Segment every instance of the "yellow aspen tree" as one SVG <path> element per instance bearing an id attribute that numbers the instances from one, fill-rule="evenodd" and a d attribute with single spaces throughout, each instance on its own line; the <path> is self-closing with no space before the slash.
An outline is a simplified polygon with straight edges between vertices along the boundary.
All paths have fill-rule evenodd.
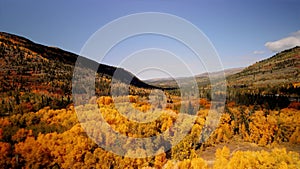
<path id="1" fill-rule="evenodd" d="M 215 154 L 215 158 L 214 167 L 212 168 L 217 169 L 226 169 L 228 164 L 230 155 L 230 151 L 228 147 L 225 146 L 221 149 L 217 149 L 216 153 Z"/>

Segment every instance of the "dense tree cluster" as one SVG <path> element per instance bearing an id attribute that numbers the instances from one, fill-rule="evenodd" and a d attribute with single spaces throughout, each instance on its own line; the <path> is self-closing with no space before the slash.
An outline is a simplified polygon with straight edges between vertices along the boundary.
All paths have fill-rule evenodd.
<path id="1" fill-rule="evenodd" d="M 20 114 L 27 113 L 31 111 L 37 111 L 46 106 L 51 106 L 51 108 L 62 108 L 71 103 L 71 97 L 70 99 L 72 72 L 73 68 L 71 65 L 60 62 L 56 62 L 43 57 L 41 53 L 37 53 L 27 48 L 25 48 L 8 40 L 1 39 L 0 46 L 1 53 L 0 60 L 1 69 L 0 70 L 0 97 L 1 95 L 0 104 L 0 116 L 15 114 Z"/>
<path id="2" fill-rule="evenodd" d="M 223 149 L 218 149 L 216 153 L 216 159 L 214 163 L 214 169 L 233 169 L 256 168 L 272 168 L 276 169 L 295 168 L 299 168 L 300 164 L 299 158 L 300 158 L 299 154 L 294 152 L 288 152 L 284 149 L 280 149 L 274 148 L 271 152 L 263 151 L 237 151 L 231 154 L 230 155 L 230 150 L 226 147 L 221 148 Z"/>
<path id="3" fill-rule="evenodd" d="M 247 141 L 263 146 L 268 144 L 285 142 L 300 143 L 300 115 L 299 110 L 289 108 L 273 111 L 253 106 L 243 107 L 231 103 L 227 105 L 225 113 L 221 116 L 219 125 L 205 143 L 201 141 L 211 126 L 206 123 L 210 103 L 204 99 L 199 100 L 201 109 L 197 112 L 197 116 L 194 122 L 186 121 L 180 121 L 178 111 L 167 108 L 163 110 L 152 109 L 152 105 L 135 96 L 129 96 L 130 107 L 124 103 L 116 109 L 112 97 L 102 97 L 96 100 L 98 106 L 86 105 L 87 112 L 83 113 L 78 113 L 81 107 L 76 107 L 76 113 L 73 106 L 63 109 L 56 110 L 46 107 L 34 113 L 18 114 L 0 118 L 0 168 L 117 168 L 163 168 L 208 168 L 212 165 L 201 158 L 198 151 L 204 150 L 209 146 L 223 142 L 227 142 L 235 136 L 239 137 Z M 104 121 L 120 134 L 134 138 L 140 138 L 159 135 L 164 132 L 169 132 L 171 137 L 164 137 L 164 145 L 170 144 L 172 148 L 164 153 L 164 146 L 157 144 L 157 151 L 162 150 L 160 154 L 143 158 L 135 158 L 123 157 L 107 151 L 100 147 L 86 135 L 91 134 L 99 141 L 105 145 L 113 145 L 117 143 L 107 132 L 95 129 L 101 120 L 99 115 L 103 116 Z M 227 148 L 217 151 L 215 160 L 212 168 L 242 168 L 253 167 L 260 168 L 265 166 L 286 167 L 291 167 L 299 166 L 299 154 L 276 149 L 271 152 L 248 152 L 238 151 L 230 154 Z M 182 124 L 193 124 L 191 129 L 183 139 L 177 143 L 175 139 L 181 134 L 173 125 L 177 119 Z M 144 149 L 132 149 L 135 143 L 130 142 L 120 146 L 120 150 L 128 154 L 148 155 Z M 145 123 L 139 123 L 129 119 L 137 118 L 142 119 L 148 118 L 153 115 L 156 120 Z M 139 110 L 134 116 L 130 116 L 133 109 Z M 155 142 L 163 140 L 154 140 L 147 146 L 152 146 Z M 95 112 L 93 108 L 100 110 Z M 81 120 L 79 124 L 77 117 Z M 126 112 L 130 114 L 121 114 Z"/>

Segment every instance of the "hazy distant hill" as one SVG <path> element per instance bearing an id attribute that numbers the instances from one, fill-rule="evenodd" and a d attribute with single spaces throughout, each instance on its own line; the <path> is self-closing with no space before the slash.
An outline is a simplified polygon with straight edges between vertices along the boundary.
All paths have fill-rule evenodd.
<path id="1" fill-rule="evenodd" d="M 18 36 L 2 32 L 0 32 L 0 115 L 3 113 L 18 112 L 23 113 L 33 110 L 37 110 L 44 106 L 61 107 L 65 106 L 71 102 L 71 90 L 73 71 L 78 55 L 53 47 L 49 47 L 35 43 L 25 38 Z M 100 95 L 108 95 L 110 91 L 110 83 L 117 68 L 99 63 L 86 58 L 84 60 L 87 66 L 92 65 L 99 66 L 96 81 L 96 93 Z M 131 82 L 132 87 L 145 88 L 155 88 L 155 87 L 147 84 L 140 80 L 132 74 L 124 69 L 118 68 L 118 70 L 121 75 L 117 80 L 128 83 Z M 85 71 L 88 67 L 83 67 L 81 71 Z"/>
<path id="2" fill-rule="evenodd" d="M 156 86 L 165 87 L 177 87 L 176 79 L 177 80 L 184 82 L 184 81 L 189 82 L 187 81 L 191 79 L 190 77 L 182 77 L 174 79 L 168 78 L 164 78 L 152 79 L 145 81 L 148 83 Z M 222 73 L 223 75 L 223 71 L 217 71 L 219 72 L 203 73 L 195 76 L 195 79 L 200 87 L 206 86 L 210 84 L 210 80 L 209 77 L 214 78 L 218 78 Z M 225 77 L 235 74 L 243 70 L 245 68 L 231 68 L 229 69 L 225 69 L 224 71 Z"/>

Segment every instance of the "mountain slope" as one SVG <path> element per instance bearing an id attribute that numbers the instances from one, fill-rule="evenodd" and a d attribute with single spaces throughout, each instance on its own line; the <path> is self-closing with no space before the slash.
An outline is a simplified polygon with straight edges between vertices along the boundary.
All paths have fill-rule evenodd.
<path id="1" fill-rule="evenodd" d="M 18 36 L 2 32 L 0 32 L 0 115 L 14 112 L 21 113 L 38 110 L 42 107 L 47 106 L 51 106 L 54 108 L 64 107 L 71 102 L 71 89 L 74 66 L 78 56 L 77 55 L 60 49 L 37 44 L 25 38 Z M 91 65 L 99 66 L 97 71 L 96 82 L 96 95 L 109 95 L 110 91 L 110 83 L 115 72 L 117 69 L 120 75 L 115 79 L 122 83 L 132 84 L 131 88 L 137 89 L 138 88 L 157 88 L 143 82 L 129 72 L 123 69 L 101 64 L 87 58 L 83 58 L 84 62 L 86 66 L 81 67 L 81 71 L 86 71 L 89 67 Z"/>
<path id="2" fill-rule="evenodd" d="M 253 90 L 265 88 L 275 89 L 281 86 L 285 86 L 293 84 L 300 82 L 300 47 L 294 47 L 294 48 L 286 50 L 275 55 L 267 59 L 258 62 L 246 68 L 242 71 L 236 74 L 232 75 L 228 77 L 228 86 L 231 87 L 242 88 L 246 88 L 250 90 Z"/>
<path id="3" fill-rule="evenodd" d="M 14 49 L 18 50 L 18 49 L 22 50 L 18 52 L 30 52 L 40 56 L 41 57 L 50 60 L 59 62 L 70 65 L 74 65 L 77 59 L 78 55 L 63 50 L 58 48 L 53 47 L 49 47 L 39 44 L 33 42 L 25 38 L 18 36 L 2 32 L 0 32 L 0 36 L 1 44 L 5 44 L 11 46 L 15 46 Z M 119 69 L 120 73 L 125 77 L 127 77 L 123 79 L 127 82 L 128 79 L 132 79 L 132 84 L 138 87 L 154 87 L 147 84 L 140 80 L 132 74 L 124 69 L 102 64 L 100 64 L 94 61 L 87 58 L 85 58 L 85 63 L 90 64 L 95 65 L 93 64 L 99 65 L 99 68 L 97 72 L 98 73 L 104 74 L 112 77 L 117 68 L 118 69 Z M 1 53 L 3 54 L 2 50 Z"/>

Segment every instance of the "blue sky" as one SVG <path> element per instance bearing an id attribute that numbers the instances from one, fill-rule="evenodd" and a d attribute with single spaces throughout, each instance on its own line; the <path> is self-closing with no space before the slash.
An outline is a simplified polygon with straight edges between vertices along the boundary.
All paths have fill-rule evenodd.
<path id="1" fill-rule="evenodd" d="M 2 0 L 0 3 L 0 31 L 2 31 L 24 36 L 36 42 L 51 46 L 55 46 L 78 54 L 91 35 L 106 24 L 120 17 L 131 14 L 143 12 L 160 12 L 167 13 L 178 16 L 187 20 L 199 28 L 210 40 L 218 52 L 224 68 L 243 67 L 247 66 L 257 61 L 270 56 L 277 52 L 296 45 L 300 45 L 300 1 L 294 0 L 236 1 L 214 0 L 210 1 L 156 0 L 117 0 L 103 1 L 89 0 L 85 1 L 71 0 L 62 1 L 56 0 L 46 1 L 30 0 L 26 1 L 8 0 Z M 135 50 L 145 47 L 157 47 L 157 43 L 153 44 L 156 37 L 142 37 L 132 42 L 128 41 L 124 49 L 124 44 L 116 47 L 116 50 L 111 52 L 102 62 L 112 65 L 119 65 L 121 60 Z M 148 41 L 145 46 L 135 42 L 142 41 Z M 142 78 L 151 78 L 149 74 Z M 196 73 L 200 73 L 203 70 L 199 69 Z M 181 56 L 187 60 L 187 56 Z"/>

